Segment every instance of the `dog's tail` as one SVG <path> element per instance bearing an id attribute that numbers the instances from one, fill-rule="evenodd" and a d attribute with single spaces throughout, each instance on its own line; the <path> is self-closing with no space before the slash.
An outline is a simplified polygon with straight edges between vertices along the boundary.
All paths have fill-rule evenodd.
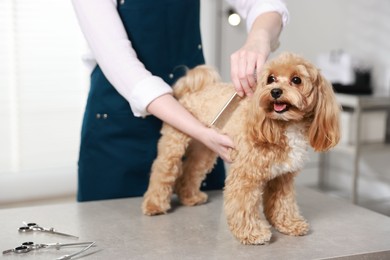
<path id="1" fill-rule="evenodd" d="M 221 81 L 220 77 L 217 71 L 213 68 L 209 66 L 205 65 L 200 65 L 196 67 L 187 71 L 186 75 L 178 80 L 173 87 L 174 95 L 178 99 L 187 94 L 187 93 L 191 93 L 201 91 L 205 86 Z"/>

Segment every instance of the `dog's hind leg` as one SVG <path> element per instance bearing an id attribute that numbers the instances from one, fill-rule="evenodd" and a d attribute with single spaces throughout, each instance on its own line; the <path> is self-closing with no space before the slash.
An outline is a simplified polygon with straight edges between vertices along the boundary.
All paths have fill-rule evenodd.
<path id="1" fill-rule="evenodd" d="M 280 232 L 289 235 L 299 236 L 307 234 L 309 226 L 305 219 L 301 215 L 295 199 L 294 184 L 293 179 L 294 181 L 295 174 L 291 173 L 286 173 L 273 179 L 267 183 L 263 197 L 265 214 L 269 222 Z"/>
<path id="2" fill-rule="evenodd" d="M 192 140 L 187 150 L 183 164 L 183 174 L 179 178 L 176 183 L 175 190 L 180 200 L 183 205 L 192 206 L 202 204 L 206 202 L 208 197 L 206 193 L 200 191 L 200 186 L 202 182 L 205 178 L 207 173 L 208 173 L 212 170 L 217 158 L 217 155 L 202 144 L 196 140 Z"/>
<path id="3" fill-rule="evenodd" d="M 148 188 L 144 196 L 142 207 L 143 213 L 147 215 L 154 215 L 166 213 L 170 208 L 171 197 L 176 180 L 182 173 L 182 159 L 186 149 L 191 139 L 190 137 L 180 132 L 168 125 L 164 124 L 162 131 L 162 136 L 159 141 L 158 146 L 158 155 L 153 164 Z"/>

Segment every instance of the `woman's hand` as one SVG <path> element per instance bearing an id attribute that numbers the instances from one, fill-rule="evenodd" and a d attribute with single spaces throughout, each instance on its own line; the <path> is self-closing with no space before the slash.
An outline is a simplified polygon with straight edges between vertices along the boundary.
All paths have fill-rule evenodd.
<path id="1" fill-rule="evenodd" d="M 218 154 L 225 162 L 229 163 L 233 162 L 230 156 L 230 150 L 234 148 L 234 144 L 232 140 L 229 136 L 219 133 L 219 132 L 212 128 L 205 127 L 199 135 L 198 140 L 202 142 L 205 145 L 211 150 Z"/>
<path id="2" fill-rule="evenodd" d="M 245 95 L 252 96 L 257 82 L 257 77 L 260 73 L 270 53 L 276 49 L 279 43 L 278 38 L 282 28 L 282 20 L 280 15 L 275 12 L 268 12 L 270 13 L 265 13 L 257 17 L 253 24 L 246 41 L 242 48 L 235 52 L 231 56 L 231 76 L 235 89 L 239 96 L 243 97 Z"/>
<path id="3" fill-rule="evenodd" d="M 235 87 L 236 91 L 241 98 L 245 95 L 252 96 L 256 85 L 257 79 L 257 75 L 259 75 L 262 68 L 269 55 L 270 51 L 269 44 L 265 39 L 263 43 L 256 43 L 248 42 L 241 48 L 235 52 L 231 56 L 231 78 Z"/>

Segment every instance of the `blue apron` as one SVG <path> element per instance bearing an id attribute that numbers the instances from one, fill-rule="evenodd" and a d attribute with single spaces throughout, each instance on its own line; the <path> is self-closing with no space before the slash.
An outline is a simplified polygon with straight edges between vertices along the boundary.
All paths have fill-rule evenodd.
<path id="1" fill-rule="evenodd" d="M 91 74 L 91 85 L 82 126 L 80 151 L 78 166 L 78 201 L 83 201 L 118 198 L 136 196 L 142 196 L 147 188 L 152 164 L 157 155 L 157 142 L 160 137 L 161 121 L 153 116 L 142 118 L 134 117 L 127 102 L 108 81 L 98 65 Z M 120 0 L 118 4 L 118 10 L 133 47 L 140 59 L 151 73 L 160 77 L 171 86 L 185 72 L 184 67 L 191 68 L 204 62 L 199 25 L 199 0 Z M 202 186 L 202 190 L 220 189 L 224 186 L 225 173 L 223 163 L 220 159 L 212 172 L 208 175 Z"/>

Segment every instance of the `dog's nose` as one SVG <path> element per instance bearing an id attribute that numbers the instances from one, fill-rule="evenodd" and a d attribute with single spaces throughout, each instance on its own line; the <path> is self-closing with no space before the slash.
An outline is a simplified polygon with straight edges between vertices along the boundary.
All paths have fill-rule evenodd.
<path id="1" fill-rule="evenodd" d="M 275 88 L 271 90 L 271 96 L 275 99 L 279 98 L 282 94 L 283 93 L 282 89 L 278 88 Z"/>

